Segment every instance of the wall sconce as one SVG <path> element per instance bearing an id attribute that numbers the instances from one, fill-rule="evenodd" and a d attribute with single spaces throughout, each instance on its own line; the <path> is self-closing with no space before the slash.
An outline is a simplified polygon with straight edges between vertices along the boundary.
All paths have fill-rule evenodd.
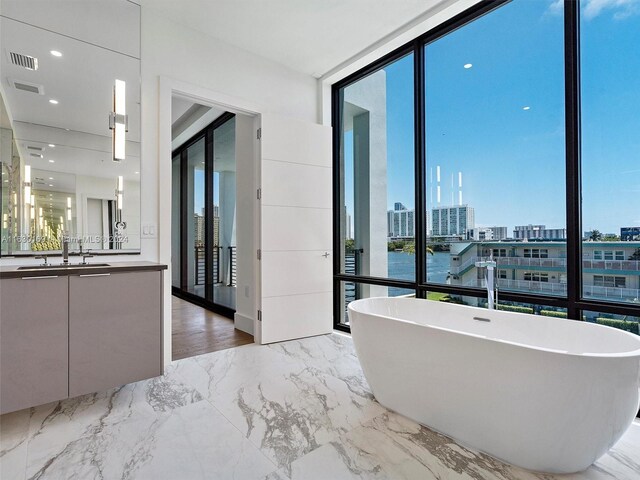
<path id="1" fill-rule="evenodd" d="M 70 221 L 72 220 L 72 216 L 71 201 L 71 197 L 67 197 L 67 220 Z"/>
<path id="2" fill-rule="evenodd" d="M 25 180 L 23 183 L 24 189 L 24 195 L 25 203 L 30 204 L 32 196 L 31 195 L 31 166 L 26 164 L 24 168 Z"/>
<path id="3" fill-rule="evenodd" d="M 113 107 L 114 111 L 109 115 L 109 127 L 112 131 L 113 141 L 113 161 L 119 162 L 125 159 L 125 134 L 128 130 L 128 117 L 126 114 L 126 94 L 125 96 L 126 84 L 124 81 L 115 79 L 113 102 Z"/>

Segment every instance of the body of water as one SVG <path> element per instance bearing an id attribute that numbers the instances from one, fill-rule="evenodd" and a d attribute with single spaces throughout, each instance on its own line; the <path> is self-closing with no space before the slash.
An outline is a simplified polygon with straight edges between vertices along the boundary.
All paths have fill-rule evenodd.
<path id="1" fill-rule="evenodd" d="M 415 255 L 402 252 L 388 252 L 388 278 L 394 279 L 415 281 Z M 450 268 L 450 256 L 449 252 L 434 252 L 433 255 L 427 253 L 427 273 L 429 282 L 440 283 L 446 283 L 447 275 Z M 414 292 L 399 288 L 389 287 L 389 296 L 396 296 Z"/>

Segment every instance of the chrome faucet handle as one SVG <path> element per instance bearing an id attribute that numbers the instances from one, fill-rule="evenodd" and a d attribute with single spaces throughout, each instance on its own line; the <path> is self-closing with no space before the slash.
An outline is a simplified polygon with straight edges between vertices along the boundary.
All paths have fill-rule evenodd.
<path id="1" fill-rule="evenodd" d="M 47 255 L 40 255 L 33 257 L 36 259 L 42 259 L 43 261 L 42 266 L 47 266 L 48 264 Z"/>
<path id="2" fill-rule="evenodd" d="M 91 254 L 90 254 L 88 250 L 84 253 L 81 253 L 82 259 L 82 264 L 87 264 L 86 259 L 88 258 L 92 258 L 95 256 Z"/>

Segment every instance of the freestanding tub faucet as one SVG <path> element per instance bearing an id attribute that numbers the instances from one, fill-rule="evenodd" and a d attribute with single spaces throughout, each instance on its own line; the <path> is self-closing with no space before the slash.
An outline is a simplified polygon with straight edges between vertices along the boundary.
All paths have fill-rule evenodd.
<path id="1" fill-rule="evenodd" d="M 488 309 L 495 309 L 497 301 L 497 291 L 495 279 L 495 270 L 498 263 L 493 259 L 493 255 L 487 260 L 475 262 L 476 267 L 485 267 L 485 281 L 487 293 Z"/>

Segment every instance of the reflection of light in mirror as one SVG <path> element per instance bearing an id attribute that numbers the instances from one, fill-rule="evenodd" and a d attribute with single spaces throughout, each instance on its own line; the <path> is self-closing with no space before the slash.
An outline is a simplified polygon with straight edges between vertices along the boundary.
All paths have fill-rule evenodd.
<path id="1" fill-rule="evenodd" d="M 118 176 L 117 189 L 117 206 L 118 210 L 122 211 L 123 203 L 123 197 L 124 189 L 123 180 L 123 176 Z"/>
<path id="2" fill-rule="evenodd" d="M 70 221 L 71 221 L 72 217 L 71 202 L 71 197 L 67 197 L 67 220 Z"/>
<path id="3" fill-rule="evenodd" d="M 31 199 L 31 166 L 29 165 L 25 165 L 24 170 L 25 177 L 24 186 L 24 198 L 26 203 L 29 204 Z"/>
<path id="4" fill-rule="evenodd" d="M 126 97 L 125 93 L 126 89 L 126 84 L 124 81 L 115 79 L 114 96 L 114 111 L 111 117 L 110 127 L 113 131 L 113 161 L 121 161 L 125 159 L 125 135 L 127 128 L 126 103 Z"/>

